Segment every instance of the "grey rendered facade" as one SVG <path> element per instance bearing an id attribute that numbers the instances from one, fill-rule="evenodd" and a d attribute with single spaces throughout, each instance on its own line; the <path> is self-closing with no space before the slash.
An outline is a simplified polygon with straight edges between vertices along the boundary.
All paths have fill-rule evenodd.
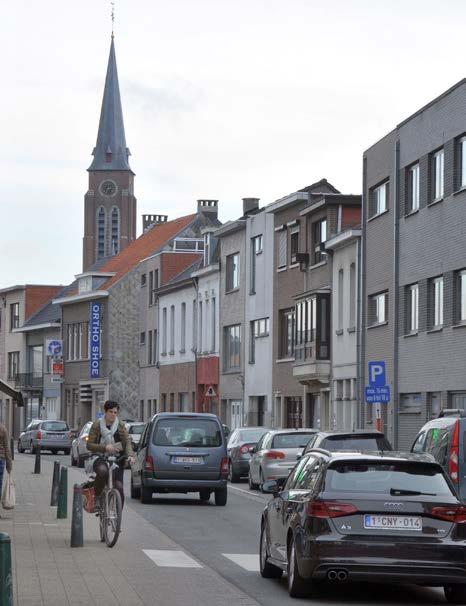
<path id="1" fill-rule="evenodd" d="M 466 408 L 466 365 L 463 352 L 466 344 L 465 319 L 465 280 L 462 273 L 466 265 L 466 248 L 464 244 L 464 226 L 466 218 L 465 161 L 463 138 L 466 131 L 466 81 L 463 80 L 403 122 L 364 154 L 364 178 L 363 231 L 361 388 L 367 383 L 367 366 L 369 361 L 382 360 L 386 363 L 387 384 L 391 386 L 392 398 L 390 404 L 382 406 L 382 418 L 385 430 L 398 448 L 409 448 L 418 429 L 444 407 Z M 385 303 L 389 310 L 382 322 L 377 322 L 377 308 L 373 304 L 379 293 L 386 293 Z M 388 187 L 386 209 L 380 207 L 380 187 L 386 183 Z M 367 423 L 373 419 L 375 411 L 368 404 L 364 408 Z"/>

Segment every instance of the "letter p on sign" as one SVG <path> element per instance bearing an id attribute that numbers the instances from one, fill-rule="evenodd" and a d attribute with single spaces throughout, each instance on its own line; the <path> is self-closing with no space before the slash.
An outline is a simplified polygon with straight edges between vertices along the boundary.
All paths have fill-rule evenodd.
<path id="1" fill-rule="evenodd" d="M 385 385 L 385 361 L 374 361 L 368 363 L 369 377 L 369 385 L 373 387 L 381 387 Z"/>

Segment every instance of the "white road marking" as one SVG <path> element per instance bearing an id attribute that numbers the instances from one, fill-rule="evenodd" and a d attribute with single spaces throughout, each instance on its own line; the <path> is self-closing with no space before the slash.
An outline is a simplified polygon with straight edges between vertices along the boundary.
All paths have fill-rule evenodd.
<path id="1" fill-rule="evenodd" d="M 249 490 L 243 489 L 236 486 L 233 486 L 230 482 L 228 485 L 228 490 L 233 490 L 242 493 L 246 495 L 252 499 L 262 503 L 267 502 L 268 498 L 269 495 L 260 496 L 260 494 L 257 494 Z"/>
<path id="2" fill-rule="evenodd" d="M 235 563 L 246 570 L 252 572 L 259 572 L 260 569 L 259 564 L 259 554 L 231 554 L 223 553 L 222 555 Z"/>
<path id="3" fill-rule="evenodd" d="M 183 552 L 176 550 L 142 550 L 157 566 L 164 567 L 189 568 L 201 568 L 203 566 Z"/>

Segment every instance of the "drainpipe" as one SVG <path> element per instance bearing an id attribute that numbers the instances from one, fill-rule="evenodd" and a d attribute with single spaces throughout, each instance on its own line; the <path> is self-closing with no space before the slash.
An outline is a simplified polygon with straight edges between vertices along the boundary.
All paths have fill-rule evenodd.
<path id="1" fill-rule="evenodd" d="M 365 424 L 365 416 L 363 413 L 364 400 L 365 358 L 366 326 L 366 269 L 365 246 L 367 230 L 367 208 L 368 204 L 367 185 L 367 159 L 364 155 L 363 160 L 362 206 L 362 215 L 361 220 L 362 234 L 360 242 L 358 245 L 358 272 L 359 276 L 358 285 L 358 294 L 357 307 L 358 311 L 357 328 L 357 353 L 358 365 L 357 388 L 359 396 L 358 415 L 358 425 L 362 428 Z"/>
<path id="2" fill-rule="evenodd" d="M 198 355 L 197 351 L 198 335 L 198 323 L 197 319 L 198 313 L 198 294 L 199 290 L 198 283 L 198 279 L 195 275 L 192 279 L 196 295 L 196 318 L 193 317 L 193 324 L 195 321 L 196 331 L 196 343 L 193 344 L 193 351 L 195 358 L 195 393 L 194 412 L 200 412 L 200 403 L 198 403 Z"/>
<path id="3" fill-rule="evenodd" d="M 399 328 L 399 319 L 398 315 L 399 301 L 399 218 L 400 184 L 399 180 L 400 160 L 400 143 L 398 138 L 395 145 L 395 152 L 394 199 L 394 230 L 393 235 L 394 239 L 393 244 L 393 307 L 394 313 L 393 324 L 394 328 L 393 337 L 393 392 L 392 396 L 393 400 L 393 442 L 394 448 L 398 448 L 399 431 L 398 430 L 399 407 L 398 388 L 398 364 L 399 342 L 398 336 Z"/>

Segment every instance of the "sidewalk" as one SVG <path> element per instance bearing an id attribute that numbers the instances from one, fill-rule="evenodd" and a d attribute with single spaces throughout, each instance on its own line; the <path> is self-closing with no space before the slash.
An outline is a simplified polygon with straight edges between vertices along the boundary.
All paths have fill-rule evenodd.
<path id="1" fill-rule="evenodd" d="M 14 604 L 18 606 L 112 605 L 138 606 L 147 605 L 258 606 L 256 602 L 205 565 L 201 565 L 187 554 L 186 559 L 190 564 L 180 568 L 178 563 L 157 565 L 157 551 L 147 555 L 143 550 L 172 550 L 178 554 L 182 551 L 180 547 L 134 511 L 127 498 L 123 514 L 122 532 L 116 546 L 110 549 L 99 539 L 98 517 L 84 512 L 84 548 L 70 548 L 72 497 L 73 484 L 84 482 L 84 474 L 73 468 L 68 468 L 68 520 L 56 519 L 56 507 L 49 507 L 54 456 L 42 456 L 42 474 L 33 475 L 34 456 L 16 454 L 14 464 L 17 503 L 14 511 L 6 512 L 0 508 L 0 530 L 11 536 L 14 585 Z"/>

